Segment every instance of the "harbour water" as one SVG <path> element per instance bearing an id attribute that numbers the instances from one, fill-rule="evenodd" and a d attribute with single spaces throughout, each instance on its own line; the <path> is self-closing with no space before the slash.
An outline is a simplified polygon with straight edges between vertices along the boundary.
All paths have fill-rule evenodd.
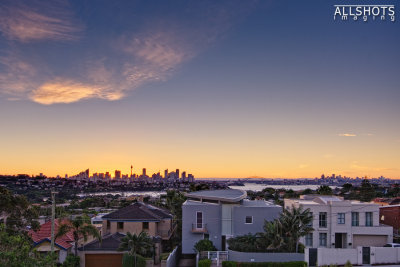
<path id="1" fill-rule="evenodd" d="M 276 189 L 284 189 L 288 190 L 291 189 L 295 191 L 309 189 L 315 190 L 321 185 L 272 185 L 264 184 L 248 183 L 244 183 L 244 186 L 229 186 L 229 188 L 235 189 L 257 191 L 262 191 L 263 189 L 268 187 Z M 166 191 L 128 191 L 126 192 L 121 191 L 117 192 L 104 192 L 84 193 L 76 194 L 80 197 L 95 196 L 120 195 L 124 197 L 145 195 L 152 197 L 158 197 L 163 194 L 166 194 Z M 333 189 L 337 186 L 329 186 Z"/>

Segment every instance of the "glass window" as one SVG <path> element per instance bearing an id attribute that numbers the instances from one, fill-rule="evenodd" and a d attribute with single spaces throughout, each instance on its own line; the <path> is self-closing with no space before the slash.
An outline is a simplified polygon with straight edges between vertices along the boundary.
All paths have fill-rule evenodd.
<path id="1" fill-rule="evenodd" d="M 345 224 L 345 213 L 338 213 L 337 222 L 339 224 Z"/>
<path id="2" fill-rule="evenodd" d="M 359 213 L 357 212 L 353 212 L 351 213 L 352 215 L 352 226 L 359 226 Z"/>
<path id="3" fill-rule="evenodd" d="M 110 221 L 107 220 L 107 229 L 111 228 L 110 227 Z"/>
<path id="4" fill-rule="evenodd" d="M 245 221 L 246 224 L 252 224 L 253 222 L 253 217 L 251 216 L 246 216 Z"/>
<path id="5" fill-rule="evenodd" d="M 320 233 L 319 236 L 319 245 L 323 247 L 326 247 L 327 245 L 327 233 Z"/>
<path id="6" fill-rule="evenodd" d="M 149 222 L 143 222 L 142 224 L 142 228 L 145 229 L 149 229 Z"/>
<path id="7" fill-rule="evenodd" d="M 372 212 L 367 212 L 365 213 L 366 217 L 365 226 L 373 226 L 373 216 Z"/>
<path id="8" fill-rule="evenodd" d="M 124 223 L 122 222 L 117 222 L 117 229 L 123 229 Z"/>
<path id="9" fill-rule="evenodd" d="M 326 228 L 327 226 L 327 213 L 325 212 L 320 212 L 319 215 L 319 227 Z"/>
<path id="10" fill-rule="evenodd" d="M 203 228 L 203 213 L 201 212 L 196 212 L 196 228 L 200 229 Z"/>
<path id="11" fill-rule="evenodd" d="M 313 213 L 311 212 L 310 211 L 311 217 L 312 218 L 309 224 L 306 225 L 312 227 L 313 225 Z"/>
<path id="12" fill-rule="evenodd" d="M 305 237 L 305 245 L 308 247 L 312 247 L 313 245 L 313 235 L 312 233 L 308 233 Z"/>

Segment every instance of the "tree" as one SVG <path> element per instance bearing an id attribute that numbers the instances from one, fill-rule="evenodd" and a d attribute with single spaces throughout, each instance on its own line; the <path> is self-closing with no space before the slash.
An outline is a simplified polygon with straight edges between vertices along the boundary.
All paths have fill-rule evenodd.
<path id="1" fill-rule="evenodd" d="M 215 251 L 217 250 L 211 241 L 207 239 L 204 239 L 199 241 L 194 245 L 194 249 L 196 252 L 209 251 Z"/>
<path id="2" fill-rule="evenodd" d="M 267 250 L 274 250 L 279 251 L 284 245 L 285 244 L 283 236 L 283 230 L 282 225 L 279 219 L 275 219 L 274 221 L 265 221 L 264 228 L 264 233 L 259 234 L 262 238 L 263 242 L 265 245 Z"/>
<path id="3" fill-rule="evenodd" d="M 23 266 L 26 267 L 34 267 L 38 266 L 45 267 L 50 267 L 55 266 L 56 260 L 55 254 L 51 255 L 43 256 L 32 248 L 30 240 L 24 235 L 19 233 L 15 233 L 11 234 L 6 231 L 3 223 L 0 227 L 0 266 L 17 267 Z"/>
<path id="4" fill-rule="evenodd" d="M 20 195 L 14 195 L 8 190 L 0 186 L 0 214 L 5 215 L 6 219 L 5 218 L 6 229 L 8 232 L 15 233 L 22 230 L 26 230 L 26 227 L 29 226 L 34 230 L 38 229 L 40 226 L 38 222 L 34 219 L 37 219 L 39 214 L 38 209 L 30 205 L 26 198 Z"/>
<path id="5" fill-rule="evenodd" d="M 333 195 L 333 191 L 332 190 L 329 186 L 325 185 L 321 185 L 317 190 L 317 194 L 324 195 Z"/>
<path id="6" fill-rule="evenodd" d="M 89 217 L 85 215 L 83 216 L 78 216 L 74 219 L 60 225 L 58 229 L 58 231 L 55 237 L 56 238 L 60 237 L 66 234 L 71 231 L 72 231 L 74 242 L 74 253 L 76 257 L 78 254 L 78 244 L 79 240 L 83 237 L 85 242 L 90 234 L 91 235 L 96 238 L 98 238 L 101 242 L 101 236 L 99 232 L 96 227 L 92 225 Z"/>
<path id="7" fill-rule="evenodd" d="M 309 209 L 304 210 L 302 206 L 297 208 L 293 206 L 288 209 L 284 209 L 284 210 L 279 219 L 279 220 L 282 225 L 282 233 L 289 252 L 298 252 L 298 246 L 300 237 L 302 237 L 313 231 L 312 222 L 313 218 L 311 213 Z"/>
<path id="8" fill-rule="evenodd" d="M 177 245 L 181 242 L 182 224 L 182 206 L 185 201 L 186 201 L 186 197 L 180 192 L 175 190 L 169 190 L 167 191 L 166 202 L 166 208 L 174 215 L 174 219 L 177 223 L 177 228 L 174 235 L 174 243 L 175 241 Z"/>
<path id="9" fill-rule="evenodd" d="M 137 259 L 136 255 L 138 254 L 142 256 L 144 256 L 150 251 L 153 246 L 153 244 L 152 240 L 149 235 L 145 232 L 141 231 L 138 236 L 136 233 L 132 234 L 129 231 L 126 236 L 121 239 L 121 241 L 120 245 L 118 249 L 120 251 L 124 251 L 129 250 L 129 255 L 133 256 L 135 259 L 135 267 L 137 266 Z"/>
<path id="10" fill-rule="evenodd" d="M 373 187 L 367 179 L 364 179 L 361 184 L 360 191 L 360 200 L 364 202 L 368 202 L 375 198 L 376 194 L 374 187 Z"/>

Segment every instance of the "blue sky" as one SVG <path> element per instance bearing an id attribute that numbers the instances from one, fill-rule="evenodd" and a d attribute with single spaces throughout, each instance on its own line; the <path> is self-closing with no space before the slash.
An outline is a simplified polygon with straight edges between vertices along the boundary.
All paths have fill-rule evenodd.
<path id="1" fill-rule="evenodd" d="M 331 172 L 352 176 L 373 176 L 384 175 L 400 179 L 398 166 L 400 162 L 399 107 L 400 92 L 399 87 L 400 38 L 398 22 L 383 21 L 333 21 L 334 4 L 349 3 L 345 1 L 121 1 L 117 3 L 106 1 L 29 1 L 4 1 L 0 6 L 0 124 L 6 129 L 0 142 L 5 152 L 0 158 L 0 167 L 10 173 L 25 172 L 29 173 L 46 172 L 53 175 L 79 171 L 87 166 L 100 171 L 129 168 L 131 164 L 153 170 L 181 167 L 203 177 L 244 177 L 254 175 L 266 177 L 312 177 Z M 379 1 L 385 4 L 396 4 L 396 1 Z"/>

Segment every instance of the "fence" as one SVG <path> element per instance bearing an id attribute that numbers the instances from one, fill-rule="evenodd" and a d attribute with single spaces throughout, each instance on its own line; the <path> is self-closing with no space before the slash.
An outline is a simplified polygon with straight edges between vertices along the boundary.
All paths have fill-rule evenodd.
<path id="1" fill-rule="evenodd" d="M 175 247 L 175 248 L 169 255 L 166 261 L 166 267 L 176 267 L 177 263 L 177 253 L 178 247 Z"/>
<path id="2" fill-rule="evenodd" d="M 339 265 L 344 265 L 348 260 L 352 265 L 373 264 L 400 264 L 400 248 L 384 247 L 358 247 L 355 249 L 345 249 L 323 248 L 317 248 L 317 263 L 319 266 L 324 265 L 328 265 L 332 264 Z M 305 261 L 310 265 L 309 257 L 310 249 L 306 248 L 305 251 Z"/>
<path id="3" fill-rule="evenodd" d="M 198 261 L 202 259 L 209 259 L 218 266 L 221 266 L 223 261 L 227 261 L 228 259 L 228 251 L 205 251 L 198 253 L 196 259 L 196 266 L 198 265 Z"/>
<path id="4" fill-rule="evenodd" d="M 229 250 L 229 260 L 231 261 L 244 262 L 277 262 L 300 261 L 304 261 L 305 259 L 304 254 L 300 253 L 273 253 L 251 252 L 241 252 Z"/>

